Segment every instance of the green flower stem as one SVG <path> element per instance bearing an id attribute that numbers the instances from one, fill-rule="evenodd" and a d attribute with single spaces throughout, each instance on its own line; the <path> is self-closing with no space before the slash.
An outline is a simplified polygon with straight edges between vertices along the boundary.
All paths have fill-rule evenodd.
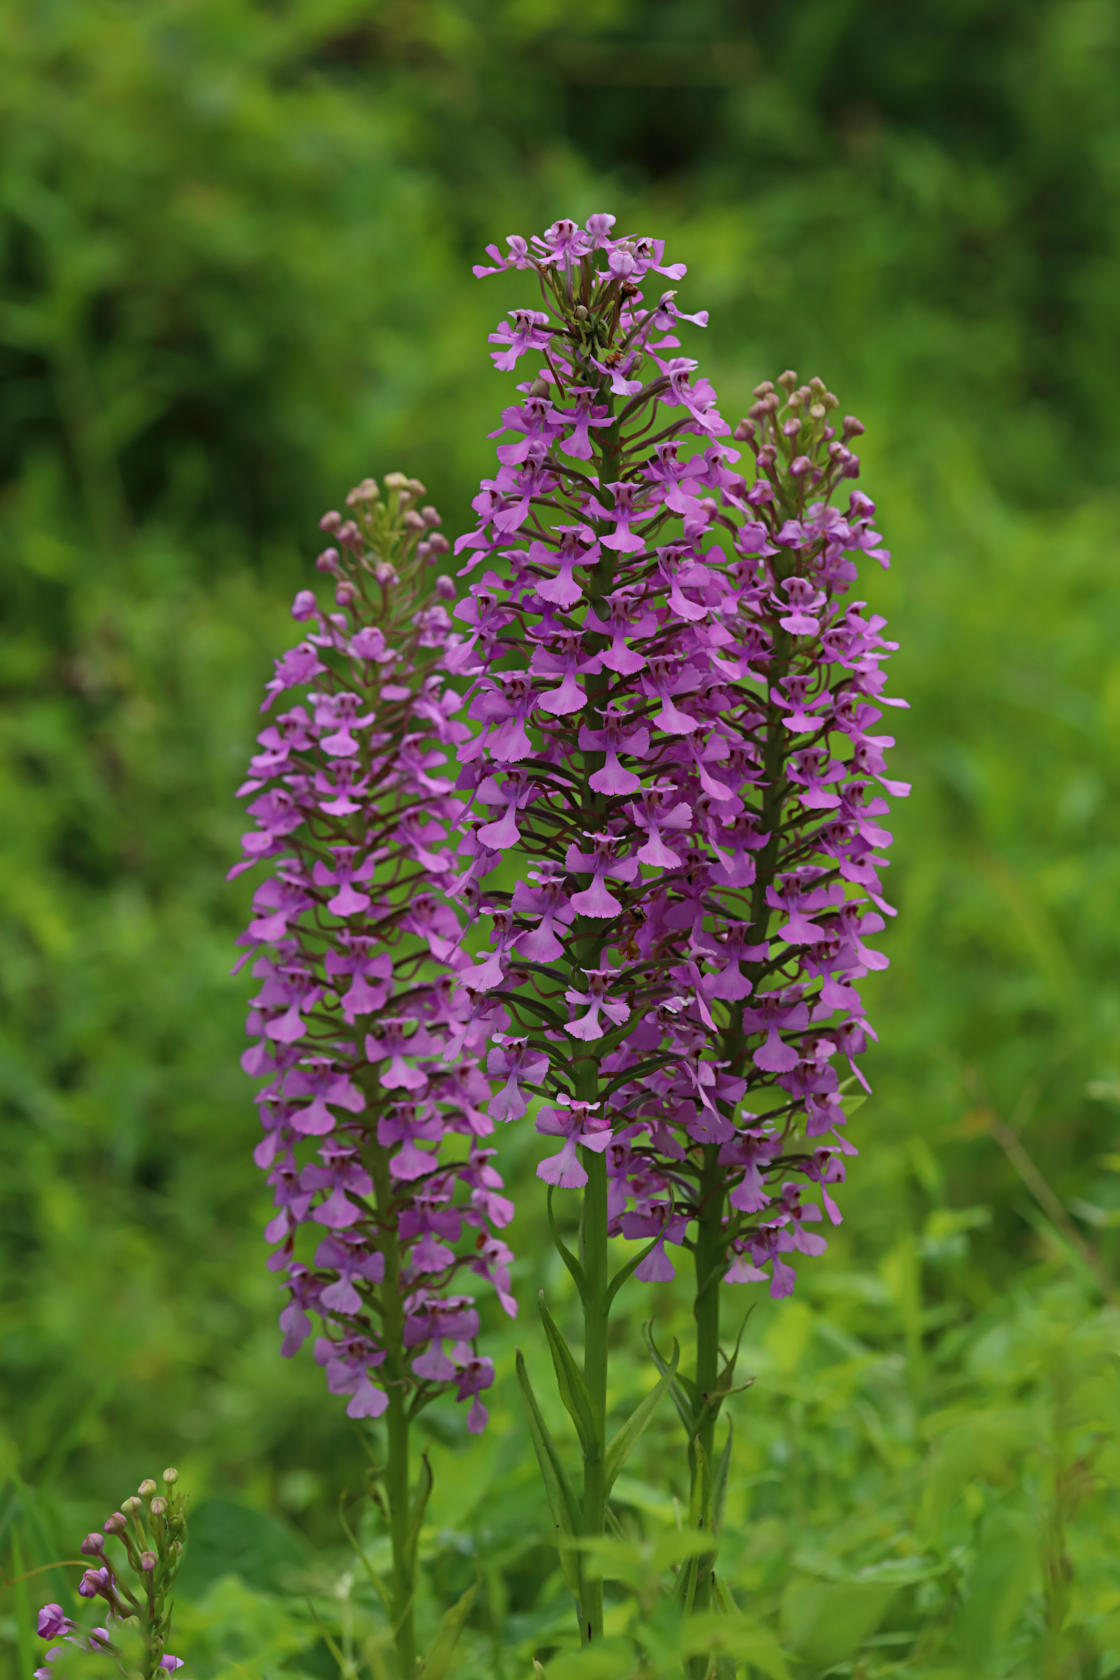
<path id="1" fill-rule="evenodd" d="M 686 1565 L 685 1596 L 693 1613 L 704 1613 L 712 1607 L 716 1563 L 715 1456 L 716 1427 L 722 1402 L 720 1390 L 720 1312 L 722 1275 L 726 1267 L 726 1238 L 723 1229 L 724 1191 L 717 1144 L 704 1147 L 697 1234 L 693 1250 L 696 1291 L 693 1310 L 696 1326 L 696 1351 L 692 1429 L 689 1447 L 691 1489 L 690 1508 L 700 1531 L 712 1534 L 712 1547 Z M 688 1680 L 704 1680 L 709 1668 L 708 1657 L 697 1655 L 687 1661 Z"/>
<path id="2" fill-rule="evenodd" d="M 385 1416 L 387 1439 L 387 1461 L 384 1473 L 384 1486 L 389 1515 L 392 1564 L 390 1603 L 399 1680 L 415 1680 L 417 1666 L 414 1615 L 417 1535 L 413 1533 L 410 1487 L 410 1424 L 403 1339 L 404 1313 L 399 1244 L 396 1239 L 396 1217 L 387 1153 L 378 1147 L 368 1151 L 367 1161 L 373 1183 L 379 1224 L 383 1234 L 384 1280 L 381 1288 L 382 1334 L 389 1401 Z"/>
<path id="3" fill-rule="evenodd" d="M 689 1453 L 692 1509 L 700 1529 L 713 1533 L 713 1550 L 689 1562 L 686 1591 L 695 1612 L 711 1609 L 715 1583 L 715 1436 L 722 1400 L 717 1394 L 720 1384 L 720 1301 L 722 1278 L 727 1264 L 727 1239 L 723 1229 L 725 1199 L 716 1145 L 704 1147 L 694 1257 L 696 1291 L 693 1310 L 696 1324 L 695 1400 Z M 765 788 L 760 819 L 770 838 L 758 855 L 751 899 L 751 924 L 757 944 L 765 942 L 771 916 L 765 895 L 776 874 L 781 850 L 780 828 L 786 787 L 784 775 L 788 746 L 779 709 L 768 699 L 764 753 Z M 748 1047 L 737 1013 L 733 1008 L 731 1024 L 722 1036 L 721 1055 L 738 1072 Z M 770 685 L 773 691 L 789 669 L 794 640 L 779 627 L 775 631 L 775 656 Z M 705 1680 L 707 1659 L 693 1658 L 689 1665 L 689 1680 Z M 759 963 L 746 967 L 753 986 L 759 981 L 765 964 Z"/>
<path id="4" fill-rule="evenodd" d="M 594 1445 L 585 1451 L 581 1532 L 589 1539 L 604 1535 L 606 1524 L 607 1494 L 605 1474 L 609 1304 L 607 1300 L 608 1276 L 607 1217 L 607 1173 L 604 1155 L 581 1149 L 589 1181 L 584 1191 L 580 1229 L 580 1258 L 584 1273 L 584 1377 L 590 1401 L 595 1431 Z M 603 1636 L 603 1581 L 593 1568 L 584 1575 L 584 1602 L 580 1609 L 581 1637 L 585 1644 Z"/>

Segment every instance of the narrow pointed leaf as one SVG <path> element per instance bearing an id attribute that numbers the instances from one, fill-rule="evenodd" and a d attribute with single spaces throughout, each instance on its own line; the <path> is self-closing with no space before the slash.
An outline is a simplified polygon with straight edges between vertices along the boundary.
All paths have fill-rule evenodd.
<path id="1" fill-rule="evenodd" d="M 670 1393 L 684 1428 L 691 1437 L 695 1424 L 695 1384 L 678 1373 L 670 1373 Z M 651 1326 L 647 1323 L 643 1328 L 645 1339 L 656 1368 L 663 1377 L 671 1368 L 657 1348 L 652 1336 Z"/>
<path id="2" fill-rule="evenodd" d="M 626 1262 L 610 1281 L 607 1292 L 607 1304 L 609 1308 L 622 1285 L 633 1275 L 639 1265 L 650 1255 L 663 1239 L 659 1235 Z"/>
<path id="3" fill-rule="evenodd" d="M 674 1340 L 670 1363 L 660 1375 L 658 1383 L 643 1399 L 612 1439 L 607 1449 L 605 1465 L 606 1488 L 608 1493 L 636 1443 L 652 1419 L 665 1393 L 674 1380 L 680 1355 L 679 1344 Z"/>
<path id="4" fill-rule="evenodd" d="M 445 1613 L 437 1636 L 429 1655 L 421 1664 L 417 1680 L 444 1680 L 449 1670 L 462 1629 L 477 1592 L 479 1583 L 477 1579 Z"/>
<path id="5" fill-rule="evenodd" d="M 711 1486 L 711 1469 L 701 1441 L 697 1437 L 692 1443 L 695 1467 L 695 1473 L 693 1477 L 689 1516 L 690 1525 L 697 1529 L 707 1526 L 707 1520 Z"/>
<path id="6" fill-rule="evenodd" d="M 408 1556 L 415 1558 L 422 1524 L 434 1483 L 433 1475 L 427 1453 L 421 1454 L 421 1467 L 418 1485 L 412 1505 L 407 1540 Z"/>
<path id="7" fill-rule="evenodd" d="M 553 1361 L 560 1395 L 577 1431 L 585 1459 L 596 1461 L 602 1454 L 602 1445 L 598 1438 L 590 1399 L 583 1376 L 576 1361 L 550 1313 L 542 1297 L 537 1304 Z"/>
<path id="8" fill-rule="evenodd" d="M 725 1361 L 719 1385 L 721 1389 L 730 1389 L 734 1382 L 735 1371 L 742 1341 L 747 1325 L 754 1310 L 754 1304 L 748 1310 L 739 1329 L 733 1350 Z"/>
<path id="9" fill-rule="evenodd" d="M 564 1241 L 560 1234 L 553 1207 L 554 1186 L 549 1185 L 546 1202 L 551 1232 L 554 1244 L 574 1281 L 582 1302 L 584 1295 L 584 1274 L 582 1266 L 575 1254 Z"/>
<path id="10" fill-rule="evenodd" d="M 569 1589 L 578 1596 L 580 1591 L 578 1563 L 567 1544 L 578 1532 L 577 1507 L 555 1445 L 536 1401 L 522 1353 L 519 1348 L 516 1353 L 516 1374 L 525 1404 L 529 1428 L 557 1533 L 557 1542 L 562 1571 Z"/>
<path id="11" fill-rule="evenodd" d="M 727 1439 L 716 1465 L 712 1496 L 712 1532 L 718 1535 L 721 1530 L 732 1456 L 733 1432 L 730 1416 L 727 1420 L 728 1433 Z"/>

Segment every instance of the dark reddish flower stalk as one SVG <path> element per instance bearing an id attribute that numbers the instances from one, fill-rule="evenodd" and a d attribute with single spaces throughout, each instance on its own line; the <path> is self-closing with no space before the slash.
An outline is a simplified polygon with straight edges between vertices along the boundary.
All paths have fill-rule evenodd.
<path id="1" fill-rule="evenodd" d="M 319 570 L 335 578 L 335 611 L 322 611 L 308 590 L 297 595 L 292 614 L 309 632 L 277 662 L 262 711 L 282 697 L 286 708 L 263 732 L 244 786 L 256 827 L 244 839 L 244 861 L 230 873 L 265 864 L 244 943 L 256 956 L 245 1071 L 266 1080 L 257 1097 L 264 1134 L 254 1154 L 274 1190 L 277 1212 L 265 1235 L 279 1246 L 268 1264 L 287 1273 L 283 1353 L 292 1355 L 310 1333 L 312 1312 L 323 1322 L 314 1350 L 332 1392 L 348 1396 L 347 1415 L 385 1420 L 387 1452 L 383 1475 L 393 1543 L 393 1620 L 402 1677 L 416 1673 L 412 1616 L 418 1531 L 431 1477 L 410 1489 L 409 1427 L 421 1409 L 449 1390 L 469 1404 L 468 1429 L 481 1430 L 488 1416 L 480 1394 L 493 1382 L 492 1362 L 477 1351 L 478 1311 L 464 1283 L 471 1273 L 489 1279 L 510 1314 L 509 1249 L 496 1233 L 513 1215 L 487 1145 L 489 1084 L 477 1061 L 488 1034 L 486 1010 L 472 1013 L 451 982 L 469 960 L 460 949 L 460 919 L 442 894 L 456 873 L 446 834 L 461 821 L 462 807 L 444 771 L 447 754 L 468 737 L 443 669 L 457 642 L 443 601 L 455 593 L 449 578 L 430 581 L 430 565 L 448 551 L 434 508 L 416 506 L 424 486 L 392 473 L 381 488 L 368 479 L 347 497 L 352 517 L 329 512 L 320 524 L 336 541 L 318 557 Z M 316 1239 L 307 1259 L 296 1256 L 300 1232 Z"/>
<path id="2" fill-rule="evenodd" d="M 546 1097 L 537 1126 L 561 1145 L 537 1170 L 552 1187 L 582 1189 L 579 1257 L 565 1252 L 585 1308 L 582 1372 L 545 1322 L 584 1450 L 583 1499 L 561 1489 L 559 1527 L 591 1537 L 602 1532 L 609 1479 L 605 1441 L 607 1315 L 624 1280 L 672 1277 L 668 1245 L 691 1250 L 696 1279 L 697 1355 L 691 1379 L 661 1365 L 689 1427 L 695 1496 L 706 1528 L 719 1520 L 713 1432 L 735 1361 L 720 1354 L 720 1284 L 767 1279 L 775 1297 L 793 1289 L 791 1255 L 825 1248 L 811 1223 L 840 1216 L 830 1189 L 845 1176 L 841 1064 L 851 1067 L 869 1032 L 854 982 L 883 960 L 863 940 L 882 926 L 882 798 L 885 737 L 872 734 L 882 703 L 883 620 L 846 601 L 861 552 L 886 564 L 869 499 L 854 491 L 843 513 L 830 500 L 859 470 L 850 446 L 859 422 L 832 423 L 837 400 L 819 382 L 766 384 L 736 440 L 750 442 L 757 468 L 749 486 L 710 387 L 674 336 L 682 316 L 669 290 L 645 301 L 650 276 L 681 277 L 657 240 L 612 237 L 613 217 L 593 216 L 585 229 L 561 221 L 532 243 L 515 236 L 479 275 L 515 267 L 535 275 L 543 308 L 517 311 L 492 337 L 503 372 L 529 354 L 537 364 L 502 417 L 509 438 L 474 504 L 479 524 L 455 545 L 477 574 L 457 615 L 470 632 L 449 661 L 471 679 L 467 714 L 482 730 L 459 754 L 474 803 L 460 895 L 490 918 L 490 951 L 460 983 L 487 1007 L 500 1001 L 514 1030 L 497 1037 L 488 1070 L 503 1081 L 495 1113 L 521 1115 L 530 1090 Z M 601 1589 L 576 1575 L 582 1635 L 601 1632 Z M 646 1238 L 640 1257 L 609 1277 L 608 1235 Z M 684 1580 L 689 1602 L 706 1603 L 712 1574 L 706 1558 Z M 513 892 L 499 890 L 494 871 L 514 854 L 522 874 Z"/>

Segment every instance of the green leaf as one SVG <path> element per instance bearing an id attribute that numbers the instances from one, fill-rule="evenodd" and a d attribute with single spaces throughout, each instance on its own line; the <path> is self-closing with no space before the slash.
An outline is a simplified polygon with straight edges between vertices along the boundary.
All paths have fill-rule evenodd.
<path id="1" fill-rule="evenodd" d="M 786 1587 L 781 1599 L 781 1625 L 783 1637 L 796 1654 L 816 1667 L 827 1668 L 850 1659 L 876 1630 L 898 1588 L 891 1582 L 827 1581 L 805 1576 L 795 1576 Z"/>
<path id="2" fill-rule="evenodd" d="M 567 1543 L 575 1537 L 578 1531 L 577 1510 L 571 1489 L 549 1430 L 540 1411 L 520 1348 L 516 1352 L 516 1375 L 525 1403 L 528 1424 L 554 1522 L 558 1532 L 557 1543 L 562 1571 L 568 1588 L 579 1597 L 579 1565 Z"/>
<path id="3" fill-rule="evenodd" d="M 1026 1514 L 995 1503 L 983 1515 L 977 1537 L 976 1560 L 967 1578 L 964 1606 L 957 1625 L 963 1673 L 970 1677 L 987 1675 L 995 1670 L 1001 1653 L 1005 1654 L 1027 1598 L 1040 1573 L 1039 1537 Z"/>
<path id="4" fill-rule="evenodd" d="M 428 1456 L 425 1451 L 421 1456 L 421 1469 L 418 1484 L 410 1513 L 409 1526 L 406 1544 L 409 1557 L 415 1559 L 422 1524 L 433 1486 L 433 1476 Z"/>
<path id="5" fill-rule="evenodd" d="M 583 1376 L 576 1361 L 550 1313 L 542 1294 L 538 1301 L 538 1308 L 552 1357 L 561 1398 L 577 1430 L 585 1459 L 596 1461 L 602 1456 L 602 1444 L 599 1438 L 589 1396 Z"/>
<path id="6" fill-rule="evenodd" d="M 733 1440 L 733 1428 L 729 1417 L 727 1421 L 727 1440 L 717 1462 L 713 1484 L 712 1501 L 712 1532 L 718 1535 L 721 1530 L 732 1456 Z"/>
<path id="7" fill-rule="evenodd" d="M 547 1211 L 553 1243 L 572 1277 L 582 1302 L 584 1294 L 584 1274 L 582 1266 L 576 1255 L 564 1241 L 560 1234 L 553 1207 L 554 1186 L 549 1185 L 546 1200 Z"/>
<path id="8" fill-rule="evenodd" d="M 606 1488 L 609 1493 L 630 1452 L 649 1424 L 666 1391 L 674 1379 L 680 1355 L 679 1345 L 675 1339 L 670 1362 L 653 1389 L 649 1391 L 611 1440 L 606 1453 L 605 1470 Z"/>
<path id="9" fill-rule="evenodd" d="M 419 1669 L 418 1680 L 443 1680 L 449 1669 L 464 1624 L 478 1590 L 480 1580 L 476 1580 L 445 1613 L 433 1647 Z"/>
<path id="10" fill-rule="evenodd" d="M 631 1277 L 638 1267 L 654 1250 L 663 1239 L 659 1234 L 636 1253 L 624 1264 L 610 1281 L 606 1297 L 608 1309 L 610 1307 L 623 1284 Z"/>
<path id="11" fill-rule="evenodd" d="M 677 1373 L 671 1373 L 670 1393 L 682 1423 L 691 1437 L 696 1409 L 697 1393 L 693 1382 Z M 653 1339 L 651 1324 L 643 1325 L 643 1334 L 655 1366 L 663 1377 L 670 1369 L 669 1364 L 660 1353 Z"/>
<path id="12" fill-rule="evenodd" d="M 717 1654 L 720 1660 L 735 1659 L 758 1670 L 770 1680 L 790 1680 L 790 1671 L 781 1645 L 769 1630 L 737 1614 L 714 1612 L 690 1617 L 685 1630 L 681 1654 L 704 1655 Z"/>
<path id="13" fill-rule="evenodd" d="M 721 1389 L 730 1390 L 734 1382 L 734 1378 L 742 1341 L 746 1328 L 755 1309 L 753 1304 L 748 1310 L 743 1319 L 738 1332 L 734 1346 L 730 1354 L 725 1360 L 720 1381 Z"/>

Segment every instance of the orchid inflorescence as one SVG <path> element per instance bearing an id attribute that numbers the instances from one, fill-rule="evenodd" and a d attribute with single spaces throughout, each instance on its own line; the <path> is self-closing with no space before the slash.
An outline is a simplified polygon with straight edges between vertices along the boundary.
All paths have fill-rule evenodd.
<path id="1" fill-rule="evenodd" d="M 309 590 L 297 594 L 292 613 L 308 633 L 277 662 L 262 710 L 287 705 L 264 730 L 243 788 L 256 826 L 243 842 L 244 858 L 231 873 L 267 864 L 245 936 L 261 986 L 252 1001 L 245 1071 L 268 1079 L 258 1097 L 264 1135 L 254 1154 L 273 1189 L 277 1211 L 265 1234 L 280 1245 L 269 1265 L 285 1268 L 290 1299 L 281 1317 L 286 1355 L 309 1335 L 311 1311 L 325 1323 L 314 1354 L 351 1417 L 378 1417 L 387 1409 L 391 1384 L 408 1387 L 414 1411 L 451 1383 L 459 1400 L 471 1399 L 469 1428 L 482 1428 L 493 1363 L 477 1353 L 478 1309 L 461 1286 L 464 1271 L 488 1278 L 509 1312 L 508 1246 L 495 1234 L 513 1215 L 487 1146 L 489 1086 L 477 1061 L 487 1033 L 452 985 L 463 964 L 459 918 L 443 892 L 455 873 L 446 835 L 461 821 L 461 804 L 441 768 L 470 731 L 454 718 L 460 702 L 442 667 L 454 637 L 444 600 L 455 588 L 429 569 L 449 547 L 418 482 L 390 473 L 381 487 L 367 479 L 348 496 L 349 517 L 329 512 L 320 523 L 335 541 L 319 555 L 318 568 L 335 579 L 335 611 L 322 611 Z M 310 1264 L 294 1255 L 300 1228 L 319 1237 Z"/>
<path id="2" fill-rule="evenodd" d="M 110 1656 L 124 1676 L 123 1654 L 114 1641 L 114 1628 L 133 1623 L 140 1632 L 144 1649 L 141 1680 L 154 1680 L 183 1668 L 183 1660 L 165 1650 L 171 1622 L 170 1596 L 182 1557 L 185 1528 L 185 1501 L 177 1489 L 178 1471 L 170 1467 L 163 1472 L 164 1493 L 150 1477 L 104 1522 L 104 1532 L 90 1531 L 80 1545 L 81 1552 L 92 1560 L 77 1588 L 80 1597 L 105 1600 L 108 1626 L 84 1630 L 55 1602 L 40 1607 L 36 1631 L 44 1640 L 55 1641 L 47 1651 L 45 1664 L 34 1670 L 34 1680 L 51 1680 L 56 1671 L 51 1665 L 70 1648 Z M 118 1540 L 125 1551 L 124 1569 L 107 1553 L 105 1535 Z"/>
<path id="3" fill-rule="evenodd" d="M 883 699 L 884 620 L 847 599 L 862 554 L 887 564 L 869 497 L 853 489 L 842 513 L 831 500 L 858 472 L 856 419 L 835 423 L 837 400 L 818 379 L 802 385 L 792 372 L 759 387 L 751 414 L 734 433 L 755 455 L 753 483 L 743 476 L 712 386 L 680 352 L 679 324 L 705 325 L 706 313 L 683 314 L 671 288 L 645 299 L 651 277 L 682 278 L 657 240 L 612 237 L 613 217 L 597 214 L 583 228 L 561 221 L 531 243 L 515 236 L 475 274 L 527 269 L 539 282 L 542 308 L 518 311 L 492 335 L 499 370 L 534 361 L 502 419 L 506 437 L 474 503 L 478 524 L 455 544 L 475 576 L 456 614 L 470 632 L 448 661 L 469 679 L 466 714 L 479 730 L 458 752 L 474 802 L 460 894 L 490 918 L 490 950 L 461 985 L 510 1009 L 515 1030 L 497 1038 L 487 1068 L 503 1082 L 490 1113 L 522 1115 L 528 1090 L 547 1093 L 536 1127 L 562 1144 L 537 1170 L 551 1186 L 586 1185 L 582 1151 L 605 1154 L 612 1233 L 651 1241 L 635 1275 L 652 1280 L 674 1275 L 665 1244 L 690 1244 L 689 1223 L 718 1196 L 728 1282 L 768 1279 L 775 1297 L 794 1288 L 793 1253 L 819 1254 L 821 1209 L 804 1191 L 818 1186 L 828 1220 L 840 1222 L 832 1188 L 844 1177 L 843 1088 L 870 1033 L 855 982 L 887 961 L 865 943 L 883 924 L 884 792 L 908 791 L 883 776 L 888 737 L 873 733 Z M 491 883 L 509 853 L 524 861 L 512 892 Z"/>

